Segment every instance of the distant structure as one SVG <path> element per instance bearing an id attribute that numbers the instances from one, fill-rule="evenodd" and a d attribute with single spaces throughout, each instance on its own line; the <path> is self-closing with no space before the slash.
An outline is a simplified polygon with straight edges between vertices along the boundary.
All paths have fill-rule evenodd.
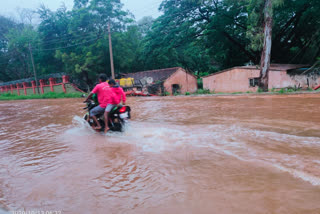
<path id="1" fill-rule="evenodd" d="M 126 91 L 131 90 L 135 91 L 139 91 L 146 94 L 163 95 L 184 94 L 188 92 L 192 93 L 197 91 L 197 78 L 180 67 L 173 67 L 175 68 L 170 68 L 155 70 L 144 71 L 133 73 L 125 74 L 124 77 L 133 81 L 132 86 L 125 88 Z"/>
<path id="2" fill-rule="evenodd" d="M 203 88 L 212 91 L 219 93 L 220 92 L 226 93 L 241 92 L 256 92 L 258 89 L 258 82 L 260 73 L 260 69 L 256 66 L 245 66 L 241 67 L 236 67 L 228 69 L 203 77 Z M 302 88 L 300 89 L 314 88 L 320 84 L 320 75 L 310 71 L 308 65 L 280 64 L 271 64 L 269 76 L 269 90 L 275 90 L 285 88 Z"/>

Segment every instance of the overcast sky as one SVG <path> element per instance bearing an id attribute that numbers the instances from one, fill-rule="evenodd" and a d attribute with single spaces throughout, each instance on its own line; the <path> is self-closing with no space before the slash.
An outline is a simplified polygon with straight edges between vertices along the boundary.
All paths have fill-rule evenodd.
<path id="1" fill-rule="evenodd" d="M 53 10 L 55 10 L 64 2 L 68 9 L 71 9 L 73 5 L 73 0 L 0 0 L 1 3 L 0 12 L 1 15 L 11 16 L 15 16 L 17 8 L 21 8 L 36 9 L 42 2 L 46 6 Z M 155 19 L 160 14 L 157 10 L 162 0 L 121 0 L 122 3 L 124 3 L 124 9 L 130 10 L 135 16 L 137 21 L 138 20 L 145 16 L 153 16 Z"/>

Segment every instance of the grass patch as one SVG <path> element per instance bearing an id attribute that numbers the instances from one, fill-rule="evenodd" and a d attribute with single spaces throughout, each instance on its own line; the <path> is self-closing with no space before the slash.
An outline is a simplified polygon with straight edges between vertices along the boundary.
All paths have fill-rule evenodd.
<path id="1" fill-rule="evenodd" d="M 258 88 L 257 91 L 257 93 L 263 93 L 264 92 L 262 88 Z"/>
<path id="2" fill-rule="evenodd" d="M 276 93 L 282 94 L 287 93 L 292 93 L 301 91 L 301 89 L 293 88 L 283 88 L 281 89 Z"/>
<path id="3" fill-rule="evenodd" d="M 170 96 L 170 93 L 166 91 L 163 93 L 163 96 Z"/>
<path id="4" fill-rule="evenodd" d="M 211 94 L 210 90 L 208 89 L 199 89 L 193 94 Z"/>
<path id="5" fill-rule="evenodd" d="M 283 88 L 279 90 L 278 93 L 280 94 L 284 94 L 285 92 L 285 90 Z"/>
<path id="6" fill-rule="evenodd" d="M 41 94 L 23 95 L 18 95 L 9 93 L 1 94 L 0 95 L 0 100 L 17 100 L 36 99 L 53 99 L 70 98 L 78 98 L 82 97 L 83 94 L 81 93 L 68 93 L 66 94 L 62 92 L 60 93 L 53 92 L 49 92 L 47 93 Z"/>

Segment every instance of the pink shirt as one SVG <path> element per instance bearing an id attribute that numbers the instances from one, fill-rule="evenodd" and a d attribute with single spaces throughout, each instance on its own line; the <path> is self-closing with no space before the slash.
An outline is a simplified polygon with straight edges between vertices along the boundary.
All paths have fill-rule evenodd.
<path id="1" fill-rule="evenodd" d="M 105 108 L 108 104 L 112 104 L 116 102 L 115 97 L 116 99 L 116 97 L 110 87 L 108 83 L 107 82 L 103 82 L 99 84 L 92 90 L 92 94 L 93 93 L 97 94 L 98 98 L 98 100 L 100 107 Z"/>
<path id="2" fill-rule="evenodd" d="M 116 105 L 117 103 L 118 105 L 121 101 L 121 99 L 124 104 L 126 101 L 126 96 L 122 88 L 120 87 L 112 87 L 112 91 L 114 92 L 115 96 Z"/>

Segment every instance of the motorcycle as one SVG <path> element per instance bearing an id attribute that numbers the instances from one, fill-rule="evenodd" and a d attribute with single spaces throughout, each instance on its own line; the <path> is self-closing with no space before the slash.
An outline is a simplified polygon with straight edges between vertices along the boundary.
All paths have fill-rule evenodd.
<path id="1" fill-rule="evenodd" d="M 108 127 L 109 127 L 111 131 L 119 132 L 123 132 L 128 121 L 131 117 L 131 108 L 128 106 L 116 106 L 110 111 L 109 116 Z M 83 119 L 87 121 L 91 127 L 95 124 L 92 118 L 88 119 L 90 110 L 97 106 L 97 104 L 92 100 L 88 100 L 86 103 L 87 106 L 83 109 L 88 111 L 87 112 L 84 116 Z M 96 116 L 101 126 L 102 127 L 100 131 L 104 131 L 105 127 L 104 115 L 102 114 L 101 114 Z"/>

